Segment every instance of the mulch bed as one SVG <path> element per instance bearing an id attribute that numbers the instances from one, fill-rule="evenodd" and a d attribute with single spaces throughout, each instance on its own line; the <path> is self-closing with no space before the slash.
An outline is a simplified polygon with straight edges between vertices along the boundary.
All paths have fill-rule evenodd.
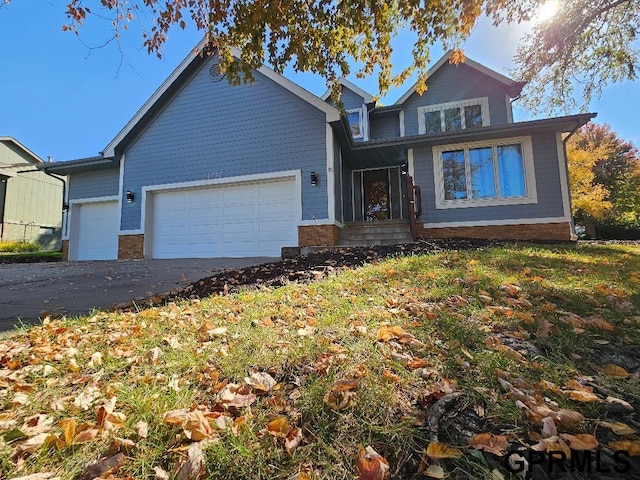
<path id="1" fill-rule="evenodd" d="M 168 300 L 200 298 L 220 293 L 233 293 L 245 288 L 272 287 L 282 286 L 290 282 L 308 282 L 320 279 L 342 268 L 352 268 L 382 260 L 389 257 L 426 254 L 447 250 L 470 250 L 510 244 L 515 241 L 478 240 L 470 239 L 435 239 L 408 244 L 334 248 L 269 263 L 238 269 L 228 269 L 175 290 L 167 295 L 153 297 L 152 303 L 157 304 Z M 555 242 L 560 245 L 567 242 Z"/>

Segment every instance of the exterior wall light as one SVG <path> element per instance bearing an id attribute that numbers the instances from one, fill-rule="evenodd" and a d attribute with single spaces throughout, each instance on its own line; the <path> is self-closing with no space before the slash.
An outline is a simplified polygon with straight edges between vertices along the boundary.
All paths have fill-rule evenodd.
<path id="1" fill-rule="evenodd" d="M 318 182 L 318 177 L 316 173 L 315 172 L 311 172 L 310 177 L 310 181 L 311 185 L 316 186 Z"/>
<path id="2" fill-rule="evenodd" d="M 126 199 L 128 203 L 133 203 L 134 201 L 134 193 L 131 191 L 127 191 L 126 194 Z"/>

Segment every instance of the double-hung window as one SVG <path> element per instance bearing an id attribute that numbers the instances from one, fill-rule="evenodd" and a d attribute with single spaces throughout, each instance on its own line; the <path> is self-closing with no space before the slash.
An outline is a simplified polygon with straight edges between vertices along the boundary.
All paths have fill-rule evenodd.
<path id="1" fill-rule="evenodd" d="M 351 109 L 346 111 L 352 135 L 354 139 L 364 139 L 364 131 L 362 117 L 362 109 L 358 108 L 359 109 Z"/>
<path id="2" fill-rule="evenodd" d="M 436 183 L 436 208 L 452 208 L 533 203 L 537 202 L 532 146 L 530 136 L 504 139 L 433 147 L 434 175 Z"/>
<path id="3" fill-rule="evenodd" d="M 489 115 L 488 98 L 484 97 L 457 102 L 424 106 L 418 108 L 418 125 L 420 134 L 436 134 L 445 132 L 476 128 L 489 125 Z"/>

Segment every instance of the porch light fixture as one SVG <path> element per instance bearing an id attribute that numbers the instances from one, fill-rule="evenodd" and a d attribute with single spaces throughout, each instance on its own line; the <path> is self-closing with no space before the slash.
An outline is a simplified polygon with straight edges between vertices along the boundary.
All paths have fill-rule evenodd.
<path id="1" fill-rule="evenodd" d="M 126 194 L 126 199 L 128 203 L 133 203 L 134 199 L 134 193 L 131 191 L 127 191 Z"/>
<path id="2" fill-rule="evenodd" d="M 311 172 L 310 177 L 310 181 L 311 185 L 316 186 L 318 182 L 318 178 L 316 173 L 315 172 Z"/>

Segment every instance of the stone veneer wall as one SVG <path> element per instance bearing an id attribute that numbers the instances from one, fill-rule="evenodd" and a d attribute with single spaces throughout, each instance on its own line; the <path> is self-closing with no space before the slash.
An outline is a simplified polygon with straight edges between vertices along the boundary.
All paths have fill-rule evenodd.
<path id="1" fill-rule="evenodd" d="M 418 224 L 418 233 L 421 238 L 471 238 L 494 239 L 517 240 L 557 240 L 568 241 L 572 240 L 571 235 L 571 227 L 570 223 L 549 223 L 545 224 L 531 224 L 501 225 L 462 227 L 424 228 L 422 224 Z"/>
<path id="2" fill-rule="evenodd" d="M 144 258 L 144 234 L 140 234 L 136 235 L 120 235 L 118 238 L 118 260 L 135 260 Z"/>
<path id="3" fill-rule="evenodd" d="M 337 245 L 339 240 L 339 228 L 335 225 L 314 225 L 310 226 L 298 226 L 298 246 L 302 247 L 309 246 L 328 246 Z"/>

